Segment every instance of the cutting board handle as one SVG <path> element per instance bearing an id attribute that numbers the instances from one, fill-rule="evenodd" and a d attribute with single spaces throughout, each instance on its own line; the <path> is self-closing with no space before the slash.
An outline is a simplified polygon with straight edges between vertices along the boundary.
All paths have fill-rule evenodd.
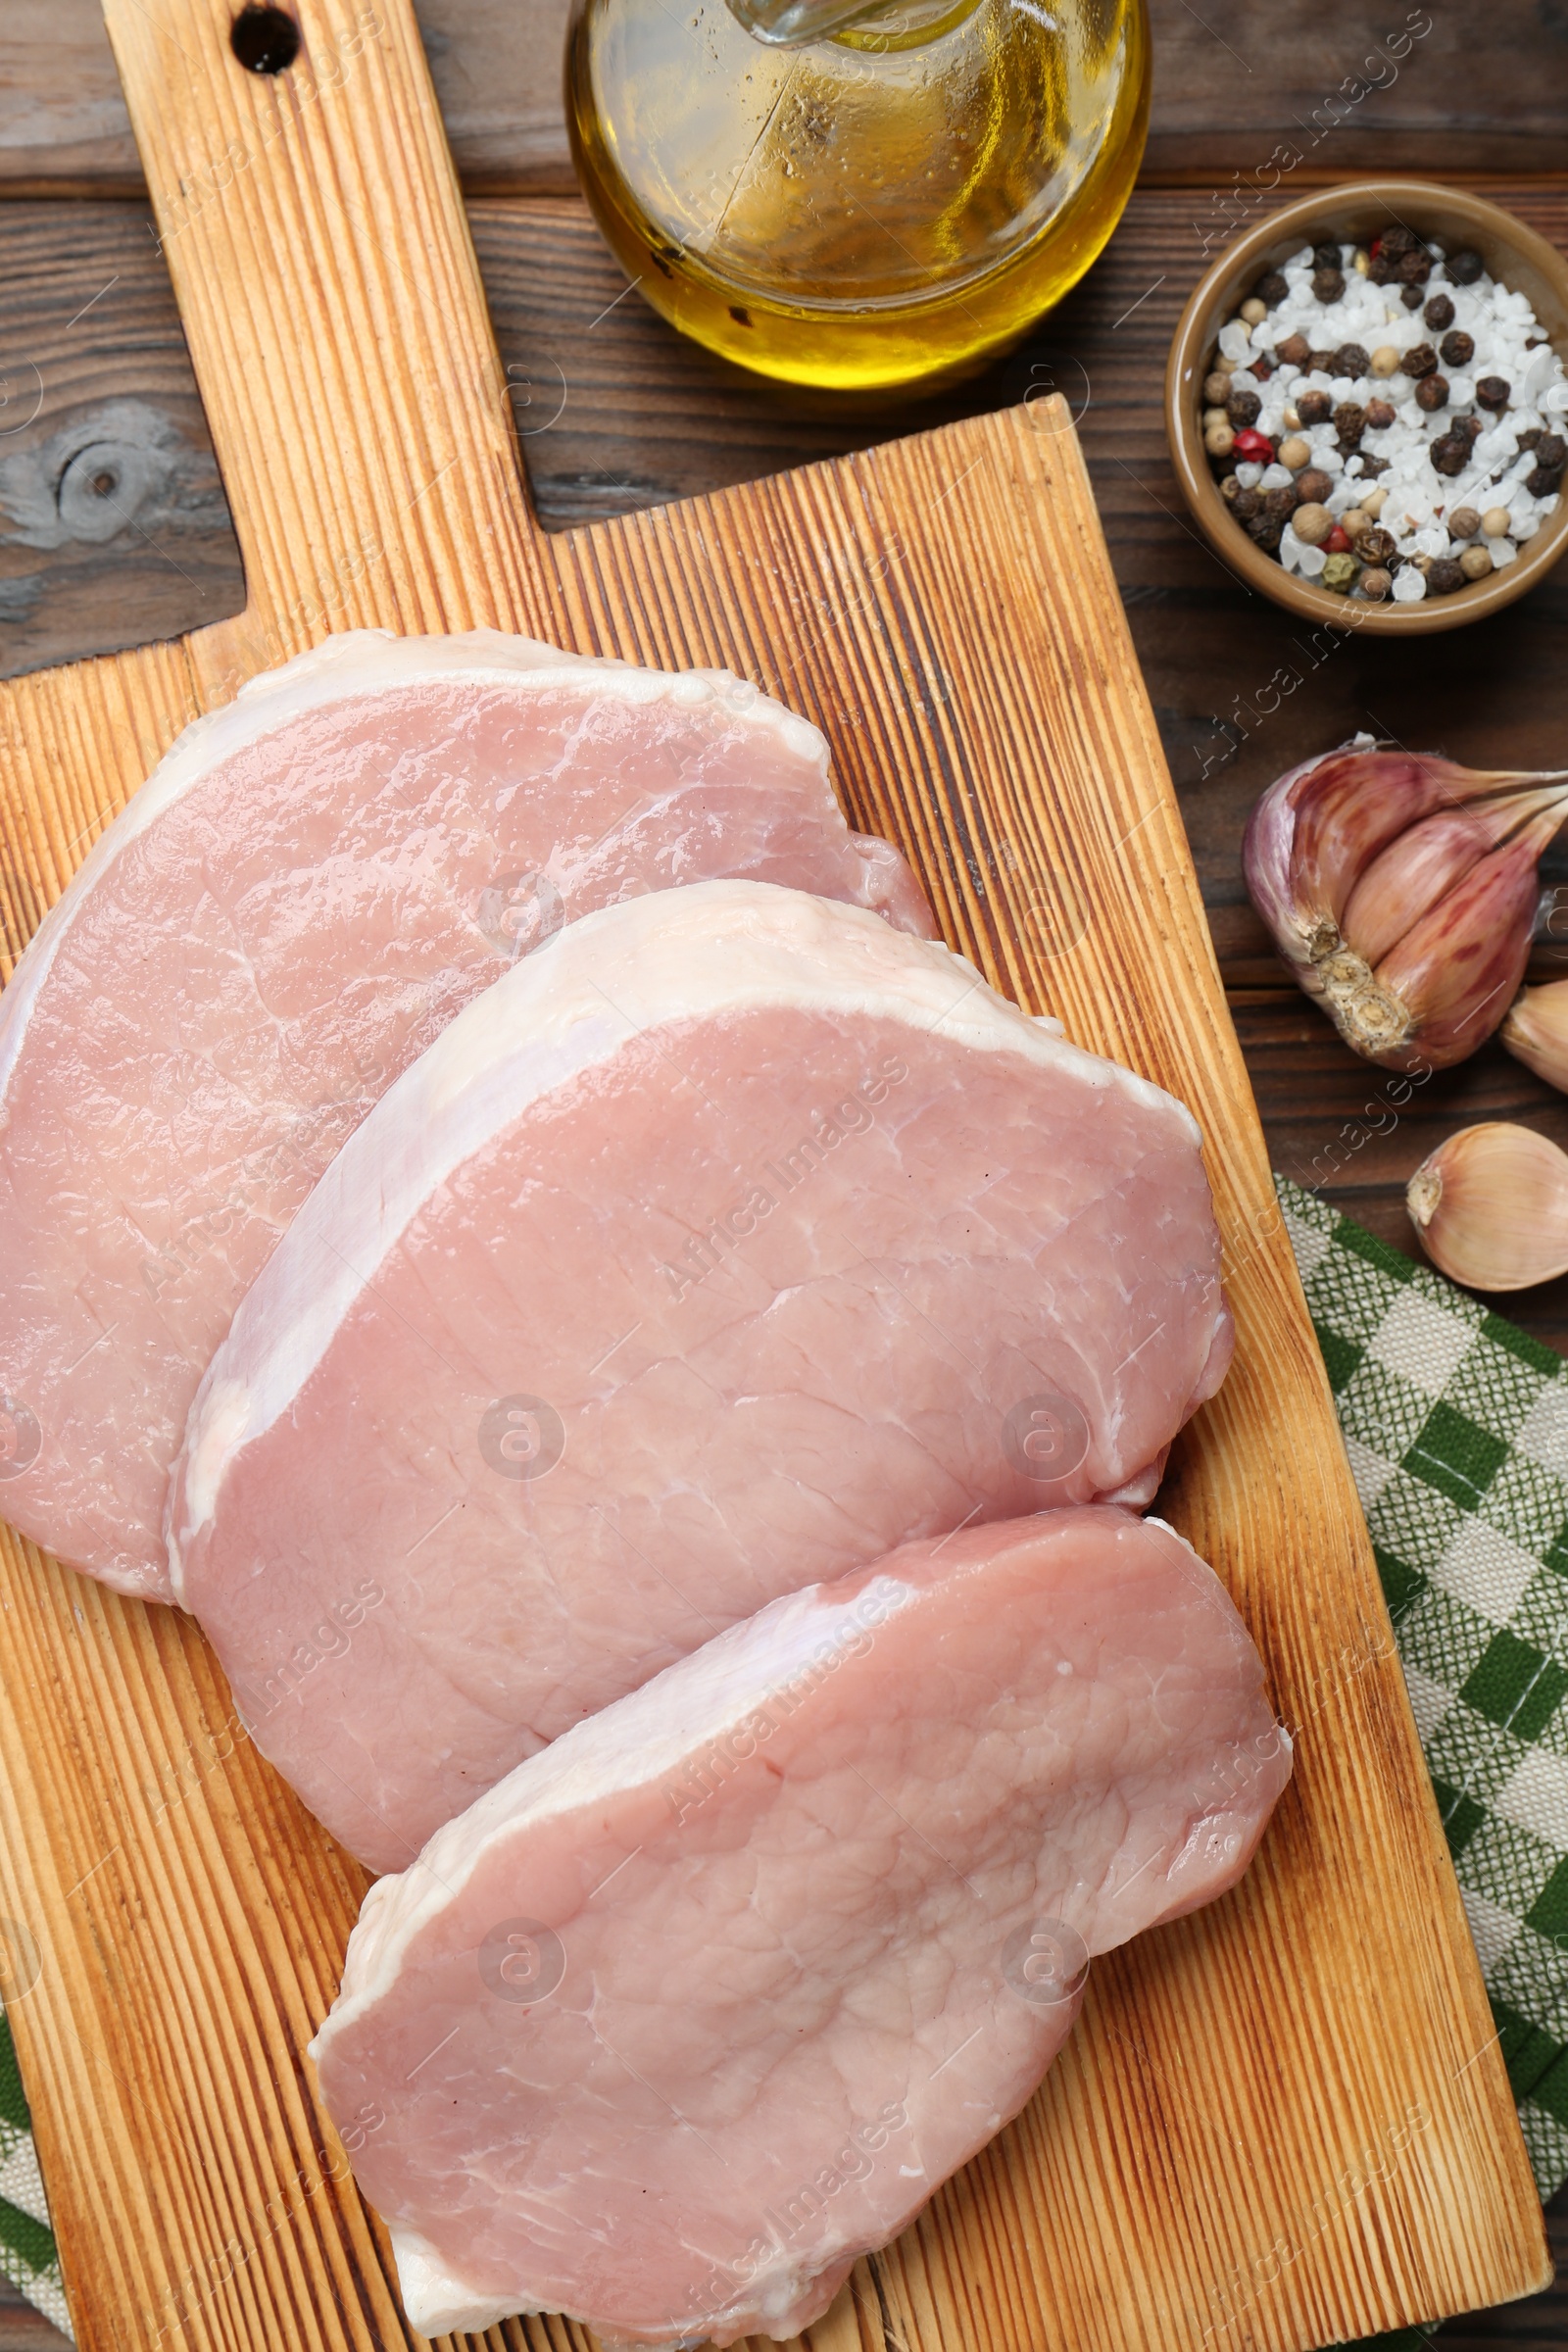
<path id="1" fill-rule="evenodd" d="M 489 624 L 564 642 L 554 588 L 523 483 L 511 401 L 411 0 L 286 0 L 301 36 L 295 63 L 277 74 L 246 71 L 230 42 L 239 0 L 105 0 L 105 14 L 245 565 L 246 611 L 189 640 L 202 701 L 220 703 L 246 677 L 337 630 L 364 625 L 443 632 Z"/>

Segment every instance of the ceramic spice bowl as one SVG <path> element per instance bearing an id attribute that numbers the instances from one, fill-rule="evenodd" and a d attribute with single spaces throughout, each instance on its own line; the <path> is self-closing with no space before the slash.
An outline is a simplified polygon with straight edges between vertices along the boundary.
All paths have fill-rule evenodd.
<path id="1" fill-rule="evenodd" d="M 1435 182 L 1390 177 L 1313 192 L 1268 216 L 1225 251 L 1195 287 L 1178 327 L 1166 370 L 1166 425 L 1174 464 L 1193 514 L 1220 558 L 1246 584 L 1310 620 L 1380 634 L 1418 634 L 1452 628 L 1510 604 L 1549 570 L 1568 544 L 1568 497 L 1513 495 L 1530 515 L 1518 547 L 1475 534 L 1471 544 L 1493 547 L 1501 562 L 1488 575 L 1412 602 L 1341 594 L 1282 563 L 1279 553 L 1254 542 L 1222 494 L 1221 479 L 1236 470 L 1236 455 L 1215 461 L 1205 446 L 1205 385 L 1220 352 L 1222 332 L 1263 282 L 1308 248 L 1339 242 L 1366 252 L 1389 230 L 1409 230 L 1451 255 L 1476 254 L 1490 277 L 1528 301 L 1541 332 L 1568 368 L 1568 259 L 1493 203 Z M 1440 356 L 1444 333 L 1423 323 L 1426 299 L 1447 294 L 1464 309 L 1462 289 L 1446 285 L 1442 270 L 1418 288 L 1420 303 L 1405 309 L 1396 267 L 1386 259 L 1392 276 L 1385 290 L 1401 323 L 1387 330 L 1402 347 L 1416 334 L 1434 350 L 1408 353 L 1414 367 L 1436 362 L 1421 407 L 1452 381 L 1452 412 L 1443 409 L 1433 427 L 1448 433 L 1455 466 L 1465 434 L 1493 433 L 1508 419 L 1485 405 L 1494 396 L 1479 361 L 1471 372 Z M 1408 416 L 1421 384 L 1400 370 L 1384 382 L 1373 372 L 1354 386 L 1340 382 L 1328 396 L 1334 402 L 1386 399 Z M 1447 562 L 1442 543 L 1446 514 L 1483 502 L 1463 485 L 1476 469 L 1466 457 L 1469 471 L 1452 484 L 1442 478 L 1425 556 Z M 1250 472 L 1266 453 L 1242 431 L 1240 457 Z M 1550 433 L 1568 433 L 1567 412 L 1543 416 Z M 1373 491 L 1378 477 L 1358 467 L 1353 472 Z M 1354 441 L 1334 480 L 1344 482 Z M 1347 546 L 1343 525 L 1334 531 L 1333 547 Z M 1377 433 L 1366 433 L 1368 454 L 1381 445 Z M 1324 518 L 1314 504 L 1310 527 L 1321 528 Z M 1283 429 L 1272 436 L 1278 450 L 1289 436 Z M 1342 558 L 1338 571 L 1360 571 Z M 1344 507 L 1348 489 L 1328 504 Z M 1270 478 L 1283 478 L 1276 458 Z M 1455 579 L 1452 564 L 1439 579 Z"/>

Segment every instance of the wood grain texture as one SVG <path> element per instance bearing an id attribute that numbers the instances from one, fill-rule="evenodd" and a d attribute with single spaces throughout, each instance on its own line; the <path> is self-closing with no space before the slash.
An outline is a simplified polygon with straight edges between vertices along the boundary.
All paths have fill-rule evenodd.
<path id="1" fill-rule="evenodd" d="M 66 2352 L 70 2340 L 40 2312 L 28 2304 L 18 2288 L 7 2278 L 0 2277 L 0 2352 Z"/>
<path id="2" fill-rule="evenodd" d="M 1568 93 L 1568 16 L 1556 0 L 1498 0 L 1481 16 L 1468 7 L 1418 8 L 1397 0 L 1370 11 L 1350 0 L 1151 0 L 1154 46 L 1153 107 L 1146 171 L 1223 189 L 1263 167 L 1278 144 L 1293 141 L 1314 171 L 1338 176 L 1392 170 L 1523 172 L 1562 170 Z M 562 106 L 559 66 L 568 0 L 417 0 L 417 11 L 461 176 L 469 192 L 569 192 L 573 183 Z M 0 15 L 0 187 L 120 195 L 139 192 L 143 177 L 96 0 L 6 0 Z M 1409 27 L 1425 19 L 1432 29 L 1417 38 Z"/>
<path id="3" fill-rule="evenodd" d="M 83 655 L 128 649 L 236 612 L 245 603 L 242 568 L 166 268 L 143 211 L 130 206 L 37 204 L 0 210 L 0 675 L 15 675 Z"/>
<path id="4" fill-rule="evenodd" d="M 1215 1562 L 1258 1635 L 1300 1762 L 1260 1859 L 1236 1896 L 1099 1966 L 1080 2031 L 1033 2105 L 889 2252 L 864 2266 L 810 2340 L 813 2351 L 1185 2352 L 1213 2344 L 1286 2352 L 1527 2291 L 1545 2277 L 1541 2220 L 1315 1348 L 1285 1241 L 1176 807 L 1065 403 L 1052 398 L 757 484 L 546 538 L 530 520 L 514 462 L 509 403 L 412 18 L 399 0 L 356 16 L 325 0 L 301 9 L 318 101 L 244 77 L 227 58 L 225 0 L 109 0 L 111 25 L 247 571 L 247 611 L 177 643 L 0 687 L 0 802 L 16 929 L 30 929 L 103 821 L 189 712 L 334 624 L 451 629 L 487 619 L 647 662 L 729 662 L 820 720 L 851 816 L 910 850 L 952 939 L 1011 994 L 1178 1091 L 1204 1126 L 1241 1338 L 1235 1372 L 1176 1448 L 1163 1506 Z M 39 2085 L 39 2145 L 84 2346 L 367 2346 L 408 2343 L 375 2230 L 314 2099 L 301 2048 L 328 1998 L 363 1882 L 252 1752 L 190 1622 L 122 1602 L 10 1542 L 0 1574 L 0 1904 L 36 1937 L 41 1973 L 13 2020 L 24 2073 Z M 565 2352 L 580 2330 L 537 2321 L 491 2331 L 491 2342 Z M 322 610 L 320 576 L 341 582 L 342 609 Z"/>

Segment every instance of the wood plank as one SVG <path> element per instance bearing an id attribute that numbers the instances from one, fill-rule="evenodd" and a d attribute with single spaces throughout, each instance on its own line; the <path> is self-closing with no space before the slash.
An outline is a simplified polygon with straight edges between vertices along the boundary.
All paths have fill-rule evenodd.
<path id="1" fill-rule="evenodd" d="M 1498 2347 L 1510 2347 L 1512 2352 L 1559 2352 L 1568 2337 L 1568 2193 L 1561 2192 L 1546 2209 L 1548 2240 L 1558 2275 L 1553 2284 L 1542 2294 L 1513 2305 L 1450 2322 L 1437 2331 L 1434 2340 L 1446 2352 L 1498 2352 Z"/>
<path id="2" fill-rule="evenodd" d="M 0 2352 L 65 2352 L 70 2340 L 41 2313 L 34 2309 L 9 2279 L 0 2276 Z"/>
<path id="3" fill-rule="evenodd" d="M 243 572 L 170 282 L 141 207 L 36 204 L 0 210 L 0 340 L 5 407 L 0 412 L 0 674 L 15 675 L 83 656 L 126 649 L 234 613 L 244 605 Z"/>
<path id="4" fill-rule="evenodd" d="M 1213 0 L 1198 12 L 1179 0 L 1151 0 L 1156 73 L 1147 171 L 1224 190 L 1267 171 L 1276 147 L 1303 158 L 1290 169 L 1348 177 L 1369 171 L 1407 170 L 1441 177 L 1461 170 L 1511 172 L 1563 170 L 1568 88 L 1568 33 L 1560 8 L 1528 0 L 1495 0 L 1481 30 L 1473 12 L 1394 1 L 1372 16 L 1349 0 L 1282 0 L 1262 11 L 1242 0 Z M 416 0 L 435 81 L 464 185 L 471 192 L 568 192 L 573 185 L 557 71 L 569 0 Z M 96 0 L 8 0 L 0 22 L 0 189 L 108 194 L 140 194 L 144 183 Z"/>
<path id="5" fill-rule="evenodd" d="M 227 0 L 110 0 L 116 45 L 157 188 L 176 188 L 238 140 L 255 159 L 213 198 L 160 219 L 246 565 L 247 611 L 178 643 L 0 687 L 0 780 L 12 925 L 25 931 L 79 856 L 99 802 L 133 780 L 189 709 L 323 630 L 313 580 L 358 549 L 339 619 L 440 629 L 489 618 L 647 661 L 730 662 L 789 695 L 828 729 L 850 812 L 910 848 L 949 932 L 1002 986 L 1181 1092 L 1204 1125 L 1241 1338 L 1233 1376 L 1175 1449 L 1163 1504 L 1224 1575 L 1263 1644 L 1283 1712 L 1300 1728 L 1298 1773 L 1258 1862 L 1237 1894 L 1099 1966 L 1084 2025 L 1032 2106 L 810 2334 L 813 2351 L 1038 2352 L 1113 2342 L 1124 2352 L 1233 2343 L 1285 2352 L 1539 2285 L 1545 2252 L 1516 2122 L 1218 980 L 1179 818 L 1065 405 L 1052 399 L 755 485 L 544 538 L 532 526 L 512 459 L 509 405 L 409 11 L 380 0 L 333 105 L 299 106 L 290 139 L 265 140 L 270 92 L 230 65 Z M 407 2342 L 384 2258 L 301 2060 L 364 1882 L 239 1738 L 220 1677 L 188 1619 L 125 1604 L 11 1542 L 0 1564 L 0 1902 L 36 1935 L 43 1972 L 14 2020 L 24 2073 L 49 2088 L 36 2121 L 83 2344 L 368 2346 Z M 560 2352 L 581 2332 L 528 2321 L 490 2339 Z M 340 19 L 305 0 L 307 43 L 341 41 Z"/>

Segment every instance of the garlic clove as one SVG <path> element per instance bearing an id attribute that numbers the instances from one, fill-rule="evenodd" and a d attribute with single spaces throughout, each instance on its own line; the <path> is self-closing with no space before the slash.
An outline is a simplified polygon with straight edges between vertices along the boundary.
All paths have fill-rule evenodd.
<path id="1" fill-rule="evenodd" d="M 1447 1067 L 1469 1055 L 1498 1025 L 1525 976 L 1540 895 L 1538 859 L 1562 819 L 1555 808 L 1483 858 L 1378 963 L 1374 977 L 1379 990 L 1403 1006 L 1409 1023 L 1396 1043 L 1408 1057 L 1399 1066 Z"/>
<path id="2" fill-rule="evenodd" d="M 1311 969 L 1339 945 L 1339 918 L 1357 877 L 1369 861 L 1412 822 L 1464 796 L 1403 755 L 1380 751 L 1369 736 L 1361 736 L 1334 752 L 1305 762 L 1279 778 L 1259 799 L 1249 821 L 1243 854 L 1249 891 L 1288 959 L 1300 968 L 1303 984 L 1311 989 Z"/>
<path id="3" fill-rule="evenodd" d="M 1568 979 L 1523 990 L 1515 1000 L 1497 1034 L 1506 1050 L 1547 1083 L 1568 1092 Z"/>
<path id="4" fill-rule="evenodd" d="M 1407 1207 L 1429 1256 L 1442 1271 L 1466 1287 L 1487 1292 L 1522 1290 L 1568 1272 L 1568 1153 L 1532 1130 L 1510 1123 L 1489 1122 L 1458 1131 L 1428 1156 L 1407 1185 Z"/>
<path id="5" fill-rule="evenodd" d="M 1472 772 L 1437 756 L 1415 755 L 1375 747 L 1332 754 L 1304 783 L 1298 797 L 1293 858 L 1295 890 L 1303 902 L 1339 922 L 1354 884 L 1373 858 L 1411 825 L 1441 809 L 1453 809 L 1523 780 L 1515 775 Z"/>
<path id="6" fill-rule="evenodd" d="M 1443 808 L 1409 826 L 1373 858 L 1353 884 L 1340 923 L 1345 940 L 1370 965 L 1376 965 L 1488 853 L 1521 829 L 1531 817 L 1556 809 L 1564 799 L 1562 786 L 1548 786 L 1465 807 Z"/>

